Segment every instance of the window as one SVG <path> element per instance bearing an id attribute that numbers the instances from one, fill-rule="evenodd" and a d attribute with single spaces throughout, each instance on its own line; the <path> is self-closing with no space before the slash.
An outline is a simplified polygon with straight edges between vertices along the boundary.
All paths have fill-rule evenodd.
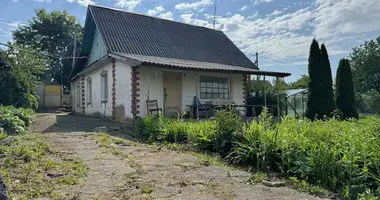
<path id="1" fill-rule="evenodd" d="M 80 87 L 78 84 L 75 89 L 75 99 L 76 107 L 80 107 Z"/>
<path id="2" fill-rule="evenodd" d="M 108 75 L 107 71 L 103 71 L 101 74 L 101 101 L 107 101 L 108 97 L 108 78 L 107 74 Z"/>
<path id="3" fill-rule="evenodd" d="M 228 78 L 210 77 L 200 77 L 200 97 L 203 99 L 229 99 L 229 83 Z"/>
<path id="4" fill-rule="evenodd" d="M 92 80 L 93 79 L 89 78 L 87 80 L 87 104 L 91 104 L 92 102 Z"/>

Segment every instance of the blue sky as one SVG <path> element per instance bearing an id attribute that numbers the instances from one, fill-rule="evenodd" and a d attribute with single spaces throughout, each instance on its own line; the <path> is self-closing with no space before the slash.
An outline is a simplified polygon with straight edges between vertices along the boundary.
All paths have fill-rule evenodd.
<path id="1" fill-rule="evenodd" d="M 266 70 L 291 72 L 292 76 L 285 81 L 294 81 L 303 74 L 307 74 L 307 60 L 310 43 L 314 36 L 321 43 L 325 43 L 329 52 L 333 75 L 335 76 L 336 69 L 340 58 L 348 56 L 353 47 L 358 46 L 366 40 L 373 39 L 380 36 L 380 5 L 379 0 L 217 0 L 217 16 L 215 28 L 224 31 L 234 42 L 251 60 L 255 60 L 255 52 L 259 52 L 259 68 Z M 2 0 L 2 12 L 0 12 L 0 42 L 12 40 L 11 33 L 18 25 L 25 24 L 34 14 L 34 8 L 44 8 L 48 10 L 66 10 L 83 24 L 85 17 L 87 4 L 94 4 L 136 12 L 212 28 L 213 26 L 214 0 L 91 0 Z"/>

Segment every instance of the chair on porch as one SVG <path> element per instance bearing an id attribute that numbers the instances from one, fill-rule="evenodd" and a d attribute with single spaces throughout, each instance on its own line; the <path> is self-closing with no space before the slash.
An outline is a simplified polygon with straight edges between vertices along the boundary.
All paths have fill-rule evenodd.
<path id="1" fill-rule="evenodd" d="M 156 112 L 157 116 L 161 111 L 162 114 L 162 108 L 159 108 L 158 105 L 158 101 L 156 100 L 147 100 L 146 102 L 147 104 L 148 113 L 149 111 L 150 115 L 153 115 L 153 112 Z"/>
<path id="2" fill-rule="evenodd" d="M 192 116 L 203 117 L 208 118 L 209 116 L 209 111 L 213 109 L 212 105 L 206 104 L 202 104 L 199 99 L 198 97 L 194 96 L 193 106 L 194 105 L 196 105 L 194 110 L 191 112 L 194 112 L 194 115 Z M 198 109 L 198 114 L 197 111 L 197 107 Z"/>

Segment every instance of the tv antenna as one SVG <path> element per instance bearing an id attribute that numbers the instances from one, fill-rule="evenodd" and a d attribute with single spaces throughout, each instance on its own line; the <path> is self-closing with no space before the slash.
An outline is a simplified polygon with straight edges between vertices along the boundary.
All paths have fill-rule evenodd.
<path id="1" fill-rule="evenodd" d="M 218 0 L 215 0 L 214 3 L 214 10 L 213 25 L 213 29 L 215 29 L 215 25 L 217 16 L 217 4 Z M 219 1 L 223 2 L 221 0 Z"/>

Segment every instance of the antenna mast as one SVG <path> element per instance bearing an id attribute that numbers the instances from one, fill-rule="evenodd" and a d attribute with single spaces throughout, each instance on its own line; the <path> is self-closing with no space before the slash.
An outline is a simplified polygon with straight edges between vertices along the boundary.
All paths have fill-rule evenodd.
<path id="1" fill-rule="evenodd" d="M 215 0 L 214 3 L 214 14 L 213 25 L 213 29 L 215 29 L 216 16 L 217 8 L 217 0 Z"/>

